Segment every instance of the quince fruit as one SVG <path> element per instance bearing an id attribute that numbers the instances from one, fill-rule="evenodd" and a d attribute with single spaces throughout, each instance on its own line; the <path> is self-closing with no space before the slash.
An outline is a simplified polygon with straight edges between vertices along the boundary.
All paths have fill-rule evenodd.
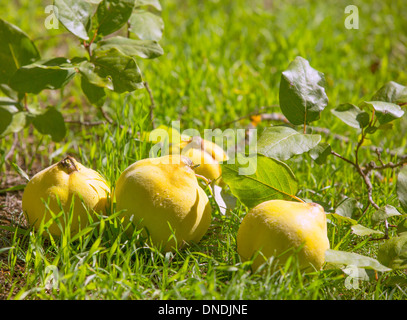
<path id="1" fill-rule="evenodd" d="M 184 244 L 192 241 L 199 242 L 208 229 L 211 222 L 211 207 L 206 193 L 199 185 L 195 173 L 191 168 L 192 162 L 188 158 L 178 155 L 169 155 L 156 158 L 148 158 L 137 161 L 124 170 L 117 181 L 115 193 L 117 210 L 123 210 L 122 216 L 125 227 L 131 221 L 132 223 L 126 231 L 131 234 L 135 229 L 140 228 L 145 236 L 150 236 L 152 244 L 162 248 L 166 251 L 171 251 L 175 248 L 181 248 Z"/>
<path id="2" fill-rule="evenodd" d="M 325 252 L 329 247 L 329 241 L 327 235 L 327 228 L 326 215 L 323 208 L 319 204 L 313 203 L 308 203 L 280 200 L 271 200 L 262 203 L 251 209 L 242 221 L 237 234 L 237 250 L 243 261 L 249 260 L 256 254 L 258 254 L 254 260 L 252 266 L 252 270 L 255 271 L 264 263 L 271 257 L 278 257 L 278 263 L 283 264 L 288 257 L 288 251 L 291 249 L 298 249 L 298 257 L 301 268 L 306 269 L 312 266 L 317 269 L 321 268 L 325 261 Z"/>
<path id="3" fill-rule="evenodd" d="M 196 174 L 202 176 L 211 181 L 219 181 L 222 172 L 219 162 L 226 161 L 228 160 L 228 156 L 222 148 L 213 142 L 202 139 L 198 135 L 178 144 L 171 144 L 169 150 L 169 154 L 180 154 L 190 158 L 195 166 L 196 166 L 194 170 Z"/>
<path id="4" fill-rule="evenodd" d="M 110 188 L 104 178 L 97 172 L 78 163 L 72 156 L 68 156 L 59 162 L 39 172 L 32 177 L 25 188 L 22 200 L 22 209 L 29 223 L 38 231 L 41 223 L 50 223 L 48 230 L 52 236 L 60 236 L 65 228 L 67 221 L 71 220 L 70 225 L 71 236 L 89 224 L 89 214 L 93 220 L 96 216 L 93 211 L 105 214 L 110 192 Z M 55 221 L 50 222 L 54 214 L 60 222 Z M 73 207 L 71 211 L 72 201 Z M 72 216 L 68 216 L 71 212 Z"/>

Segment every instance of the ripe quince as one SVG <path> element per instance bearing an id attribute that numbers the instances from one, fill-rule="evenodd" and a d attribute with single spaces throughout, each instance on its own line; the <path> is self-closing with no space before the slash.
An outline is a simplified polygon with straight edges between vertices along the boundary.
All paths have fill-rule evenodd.
<path id="1" fill-rule="evenodd" d="M 148 158 L 137 161 L 124 170 L 117 181 L 115 193 L 117 210 L 123 210 L 122 216 L 125 227 L 131 222 L 127 232 L 131 234 L 135 229 L 142 229 L 143 234 L 150 237 L 152 244 L 166 251 L 171 251 L 176 248 L 180 248 L 187 242 L 199 242 L 209 228 L 211 221 L 211 208 L 208 197 L 205 192 L 199 185 L 195 173 L 191 168 L 192 163 L 190 159 L 179 155 L 167 155 L 156 158 Z"/>
<path id="2" fill-rule="evenodd" d="M 228 157 L 225 151 L 218 145 L 210 141 L 205 140 L 198 136 L 194 136 L 187 140 L 182 141 L 181 143 L 171 144 L 169 150 L 169 154 L 180 154 L 186 156 L 191 159 L 195 167 L 194 171 L 199 175 L 200 175 L 211 181 L 219 181 L 222 172 L 219 162 L 227 161 Z"/>
<path id="3" fill-rule="evenodd" d="M 278 258 L 278 263 L 284 264 L 291 249 L 299 249 L 298 255 L 300 267 L 306 269 L 312 266 L 317 269 L 321 268 L 325 261 L 325 252 L 329 247 L 329 241 L 327 235 L 327 228 L 326 215 L 323 208 L 319 204 L 313 203 L 306 203 L 282 200 L 271 200 L 262 203 L 251 209 L 242 221 L 237 234 L 237 249 L 240 256 L 243 261 L 249 260 L 256 254 L 258 254 L 254 260 L 252 266 L 252 270 L 255 271 L 268 259 L 273 256 Z"/>
<path id="4" fill-rule="evenodd" d="M 89 224 L 89 218 L 88 213 L 94 220 L 96 216 L 94 212 L 106 214 L 106 209 L 110 193 L 110 189 L 104 178 L 97 172 L 84 166 L 78 162 L 71 156 L 67 156 L 62 160 L 55 164 L 39 172 L 32 177 L 26 186 L 23 194 L 22 203 L 22 209 L 29 223 L 37 230 L 40 226 L 41 222 L 48 223 L 52 218 L 51 210 L 54 215 L 58 216 L 59 223 L 55 220 L 48 226 L 48 230 L 52 236 L 60 236 L 66 225 L 66 221 L 71 220 L 70 227 L 71 236 Z M 70 209 L 73 202 L 73 210 Z M 72 212 L 72 216 L 67 215 Z"/>

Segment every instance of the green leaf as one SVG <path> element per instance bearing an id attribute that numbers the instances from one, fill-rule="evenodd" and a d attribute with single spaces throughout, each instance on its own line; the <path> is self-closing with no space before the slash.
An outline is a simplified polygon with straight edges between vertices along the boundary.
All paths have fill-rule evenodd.
<path id="1" fill-rule="evenodd" d="M 373 225 L 380 223 L 384 221 L 393 216 L 397 216 L 401 215 L 399 211 L 394 207 L 390 205 L 386 205 L 377 210 L 372 214 L 371 221 Z"/>
<path id="2" fill-rule="evenodd" d="M 9 84 L 11 88 L 19 92 L 32 93 L 36 94 L 45 89 L 58 89 L 66 85 L 73 77 L 76 73 L 74 68 L 66 58 L 54 58 L 46 61 L 39 61 L 29 65 L 24 66 L 17 70 L 10 80 Z"/>
<path id="3" fill-rule="evenodd" d="M 320 118 L 320 114 L 328 104 L 328 98 L 325 92 L 325 81 L 324 74 L 312 68 L 308 61 L 301 57 L 296 57 L 290 64 L 287 69 L 282 73 L 279 94 L 280 106 L 283 113 L 290 122 L 295 125 L 301 125 L 310 123 Z"/>
<path id="4" fill-rule="evenodd" d="M 52 107 L 48 107 L 43 113 L 33 115 L 32 123 L 37 130 L 42 134 L 46 135 L 50 135 L 53 141 L 59 142 L 65 137 L 66 133 L 66 128 L 63 116 L 56 108 Z"/>
<path id="5" fill-rule="evenodd" d="M 95 51 L 99 50 L 104 51 L 115 48 L 125 55 L 130 56 L 134 58 L 139 57 L 149 59 L 155 58 L 164 54 L 163 50 L 157 41 L 151 40 L 139 40 L 127 38 L 125 37 L 117 36 L 108 39 L 99 41 L 98 43 L 98 47 Z"/>
<path id="6" fill-rule="evenodd" d="M 341 221 L 345 221 L 351 224 L 352 225 L 357 225 L 357 220 L 353 219 L 354 214 L 357 208 L 356 204 L 358 204 L 356 200 L 352 198 L 346 198 L 336 207 L 335 212 L 336 213 L 327 213 L 327 215 L 330 215 Z"/>
<path id="7" fill-rule="evenodd" d="M 393 103 L 407 102 L 407 87 L 392 81 L 390 81 L 381 87 L 373 96 L 371 100 L 374 101 L 381 101 Z"/>
<path id="8" fill-rule="evenodd" d="M 144 6 L 151 6 L 155 8 L 156 10 L 161 11 L 162 9 L 161 5 L 159 1 L 160 0 L 136 0 L 135 8 L 138 8 Z"/>
<path id="9" fill-rule="evenodd" d="M 395 269 L 407 269 L 407 235 L 402 235 L 400 236 L 394 237 L 385 241 L 379 248 L 377 256 L 379 261 L 384 265 L 390 268 Z"/>
<path id="10" fill-rule="evenodd" d="M 361 104 L 362 107 L 366 107 L 366 106 L 374 109 L 375 113 L 380 125 L 382 125 L 390 122 L 395 119 L 399 118 L 403 116 L 404 112 L 397 104 L 379 101 L 366 101 Z"/>
<path id="11" fill-rule="evenodd" d="M 357 235 L 362 236 L 366 236 L 374 234 L 383 234 L 383 232 L 369 228 L 366 227 L 360 224 L 356 224 L 351 226 L 352 232 Z"/>
<path id="12" fill-rule="evenodd" d="M 35 45 L 25 33 L 17 27 L 1 19 L 0 20 L 0 83 L 4 83 L 7 84 L 10 78 L 14 73 L 18 69 L 22 66 L 29 64 L 39 59 L 40 57 L 39 53 Z"/>
<path id="13" fill-rule="evenodd" d="M 397 194 L 400 205 L 404 211 L 405 212 L 407 212 L 407 166 L 404 166 L 398 173 L 396 189 L 397 187 Z"/>
<path id="14" fill-rule="evenodd" d="M 275 158 L 281 160 L 287 160 L 296 155 L 299 155 L 306 152 L 317 146 L 321 139 L 321 136 L 316 134 L 303 134 L 291 128 L 283 126 L 273 126 L 265 128 L 257 142 L 257 152 L 271 158 Z"/>
<path id="15" fill-rule="evenodd" d="M 11 133 L 19 132 L 25 127 L 26 123 L 26 112 L 20 111 L 14 106 L 8 105 L 0 104 L 0 137 L 6 136 Z"/>
<path id="16" fill-rule="evenodd" d="M 276 159 L 269 158 L 259 154 L 245 157 L 238 153 L 235 165 L 229 162 L 221 164 L 222 170 L 222 180 L 229 186 L 232 193 L 242 203 L 249 208 L 251 208 L 262 202 L 273 199 L 287 199 L 291 200 L 298 199 L 295 195 L 298 190 L 298 183 L 291 169 L 284 163 Z M 249 163 L 246 165 L 245 161 Z"/>
<path id="17" fill-rule="evenodd" d="M 397 225 L 397 229 L 396 231 L 397 235 L 407 234 L 407 219 L 405 218 Z"/>
<path id="18" fill-rule="evenodd" d="M 12 121 L 13 115 L 13 113 L 5 106 L 0 106 L 0 134 L 2 134 L 8 128 Z"/>
<path id="19" fill-rule="evenodd" d="M 358 287 L 358 282 L 361 281 L 371 281 L 375 279 L 377 275 L 376 275 L 374 270 L 370 269 L 361 268 L 351 265 L 346 267 L 345 267 L 341 270 L 348 276 L 346 276 L 344 284 L 347 289 L 351 289 L 352 288 L 357 289 Z M 357 280 L 355 288 L 352 283 L 351 279 Z"/>
<path id="20" fill-rule="evenodd" d="M 325 261 L 329 264 L 340 268 L 344 266 L 352 266 L 360 268 L 371 269 L 381 272 L 391 271 L 391 269 L 383 265 L 377 260 L 373 258 L 359 254 L 350 252 L 330 249 L 325 252 Z"/>
<path id="21" fill-rule="evenodd" d="M 106 93 L 104 89 L 104 88 L 95 85 L 89 82 L 85 77 L 81 77 L 81 88 L 90 103 L 99 107 L 103 106 L 104 103 L 106 98 Z"/>
<path id="22" fill-rule="evenodd" d="M 101 77 L 111 82 L 111 88 L 116 92 L 122 93 L 127 91 L 130 92 L 144 87 L 141 72 L 133 57 L 122 54 L 117 48 L 112 48 L 106 51 L 98 51 L 93 57 L 92 61 L 95 66 L 95 72 Z"/>
<path id="23" fill-rule="evenodd" d="M 11 89 L 8 84 L 6 84 L 2 83 L 4 84 L 0 84 L 0 90 L 8 97 L 16 101 L 20 101 L 23 99 L 24 95 L 24 94 L 19 93 L 14 90 Z"/>
<path id="24" fill-rule="evenodd" d="M 113 86 L 111 80 L 112 79 L 103 78 L 98 75 L 96 71 L 96 67 L 95 64 L 87 60 L 77 63 L 77 67 L 82 77 L 86 79 L 89 83 L 99 87 L 106 88 L 113 90 Z"/>
<path id="25" fill-rule="evenodd" d="M 336 213 L 327 213 L 327 216 L 331 216 L 336 218 L 336 219 L 340 221 L 344 221 L 351 224 L 351 225 L 355 225 L 357 224 L 357 220 L 355 220 L 351 218 L 344 216 L 341 215 Z"/>
<path id="26" fill-rule="evenodd" d="M 323 142 L 320 142 L 320 143 L 310 150 L 309 153 L 310 157 L 319 165 L 325 164 L 327 160 L 327 157 L 331 155 L 331 150 L 332 150 L 331 146 L 327 143 Z"/>
<path id="27" fill-rule="evenodd" d="M 145 40 L 152 40 L 159 41 L 162 37 L 163 32 L 164 28 L 164 23 L 161 17 L 153 13 L 146 10 L 142 10 L 136 9 L 132 14 L 129 19 L 130 28 L 129 29 L 132 33 L 136 34 L 140 39 Z"/>
<path id="28" fill-rule="evenodd" d="M 335 212 L 336 213 L 344 217 L 351 218 L 353 218 L 355 212 L 357 208 L 357 202 L 355 199 L 351 198 L 346 198 L 336 207 Z"/>
<path id="29" fill-rule="evenodd" d="M 343 122 L 352 127 L 358 129 L 366 127 L 369 123 L 369 114 L 363 111 L 354 105 L 349 103 L 345 103 L 330 111 L 334 114 L 334 115 L 343 121 Z"/>
<path id="30" fill-rule="evenodd" d="M 54 5 L 58 8 L 58 13 L 57 17 L 60 22 L 64 25 L 66 29 L 76 36 L 83 40 L 89 40 L 87 29 L 90 19 L 92 12 L 92 7 L 90 3 L 86 1 L 80 0 L 54 0 Z"/>
<path id="31" fill-rule="evenodd" d="M 96 16 L 98 24 L 97 30 L 99 35 L 105 36 L 110 34 L 118 30 L 126 24 L 130 17 L 132 13 L 135 4 L 135 0 L 103 0 L 98 6 L 96 13 Z"/>

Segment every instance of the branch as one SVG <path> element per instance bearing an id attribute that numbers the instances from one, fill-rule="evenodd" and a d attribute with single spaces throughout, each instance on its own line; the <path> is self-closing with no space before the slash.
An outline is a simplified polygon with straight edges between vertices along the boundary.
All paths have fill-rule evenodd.
<path id="1" fill-rule="evenodd" d="M 337 153 L 332 150 L 331 149 L 331 154 L 349 163 L 356 168 L 357 168 L 356 162 L 355 164 L 353 161 L 352 161 L 344 157 Z"/>
<path id="2" fill-rule="evenodd" d="M 386 169 L 393 169 L 405 165 L 403 164 L 407 164 L 407 158 L 404 158 L 399 161 L 400 162 L 395 163 L 391 162 L 387 163 L 384 163 L 381 158 L 381 150 L 380 152 L 377 148 L 375 151 L 378 157 L 378 161 L 379 161 L 381 165 L 377 165 L 374 161 L 371 161 L 366 167 L 365 172 L 369 172 L 373 170 L 377 170 L 378 171 Z"/>
<path id="3" fill-rule="evenodd" d="M 100 121 L 92 122 L 88 121 L 72 120 L 65 120 L 65 123 L 69 123 L 76 124 L 83 126 L 96 126 L 104 124 L 106 124 L 106 122 L 104 121 Z"/>
<path id="4" fill-rule="evenodd" d="M 109 116 L 106 111 L 102 108 L 100 108 L 100 110 L 103 116 L 109 124 L 113 124 L 113 121 Z"/>

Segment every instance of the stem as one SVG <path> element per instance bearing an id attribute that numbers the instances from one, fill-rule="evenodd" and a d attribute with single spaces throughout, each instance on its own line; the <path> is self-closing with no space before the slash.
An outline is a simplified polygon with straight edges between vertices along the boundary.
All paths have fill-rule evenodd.
<path id="1" fill-rule="evenodd" d="M 93 37 L 89 43 L 88 44 L 85 40 L 83 43 L 84 46 L 88 53 L 89 57 L 89 59 L 92 55 L 91 46 L 94 41 L 96 38 L 98 31 L 98 29 L 96 29 L 93 35 Z"/>
<path id="2" fill-rule="evenodd" d="M 395 168 L 407 163 L 407 159 L 403 159 L 395 164 L 391 162 L 386 164 L 382 161 L 380 152 L 378 148 L 374 149 L 378 157 L 378 161 L 381 162 L 379 166 L 373 161 L 368 164 L 364 170 L 361 166 L 359 159 L 359 151 L 364 141 L 366 136 L 366 132 L 362 129 L 361 137 L 355 149 L 355 160 L 354 162 L 340 155 L 333 151 L 331 151 L 331 154 L 353 165 L 356 169 L 359 174 L 363 179 L 365 186 L 366 184 L 368 195 L 368 202 L 363 212 L 363 216 L 366 212 L 370 205 L 371 205 L 377 210 L 381 209 L 380 208 L 373 199 L 373 186 L 371 181 L 369 178 L 369 173 L 373 170 L 382 170 L 388 168 Z M 385 222 L 385 234 L 383 239 L 388 239 L 389 224 L 386 218 Z M 374 112 L 369 125 L 370 127 L 374 122 Z"/>
<path id="3" fill-rule="evenodd" d="M 59 165 L 64 169 L 66 170 L 68 174 L 72 174 L 73 172 L 78 171 L 78 169 L 75 163 L 75 159 L 69 155 L 62 160 L 60 161 L 58 165 Z"/>
<path id="4" fill-rule="evenodd" d="M 352 161 L 348 159 L 333 151 L 331 151 L 331 154 L 349 163 L 353 166 L 357 168 L 356 162 L 355 164 L 353 161 Z"/>

